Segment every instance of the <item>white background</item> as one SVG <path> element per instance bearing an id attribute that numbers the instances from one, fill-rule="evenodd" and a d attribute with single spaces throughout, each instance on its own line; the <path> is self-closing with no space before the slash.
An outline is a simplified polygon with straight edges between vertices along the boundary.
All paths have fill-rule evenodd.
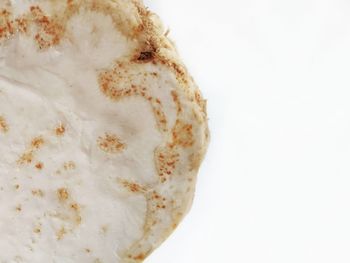
<path id="1" fill-rule="evenodd" d="M 208 154 L 200 172 L 197 191 L 193 209 L 171 238 L 145 262 L 154 263 L 304 263 L 350 263 L 350 1 L 343 0 L 146 0 L 146 4 L 159 14 L 171 31 L 170 35 L 176 42 L 183 58 L 208 101 L 208 106 L 212 139 Z"/>

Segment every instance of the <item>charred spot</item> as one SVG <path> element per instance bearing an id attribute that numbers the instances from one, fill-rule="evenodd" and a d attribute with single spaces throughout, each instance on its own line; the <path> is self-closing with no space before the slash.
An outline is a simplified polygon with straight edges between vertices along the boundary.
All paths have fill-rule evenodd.
<path id="1" fill-rule="evenodd" d="M 144 51 L 140 53 L 138 59 L 137 57 L 137 61 L 144 62 L 148 62 L 154 59 L 155 57 L 154 51 Z"/>

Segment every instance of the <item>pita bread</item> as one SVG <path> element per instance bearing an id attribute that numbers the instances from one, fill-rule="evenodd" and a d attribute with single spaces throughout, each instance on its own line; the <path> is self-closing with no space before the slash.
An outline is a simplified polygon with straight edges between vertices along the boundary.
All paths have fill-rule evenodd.
<path id="1" fill-rule="evenodd" d="M 122 0 L 35 0 L 22 0 L 14 1 L 0 0 L 0 249 L 0 262 L 46 262 L 69 263 L 83 262 L 102 263 L 141 262 L 169 236 L 187 212 L 192 202 L 197 172 L 206 150 L 209 138 L 205 102 L 185 67 L 180 61 L 172 42 L 168 40 L 159 19 L 138 1 Z"/>

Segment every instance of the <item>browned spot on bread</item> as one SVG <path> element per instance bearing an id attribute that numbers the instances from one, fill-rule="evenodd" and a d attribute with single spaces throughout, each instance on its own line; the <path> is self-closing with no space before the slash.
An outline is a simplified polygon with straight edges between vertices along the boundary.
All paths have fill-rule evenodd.
<path id="1" fill-rule="evenodd" d="M 172 131 L 172 142 L 169 147 L 180 146 L 185 148 L 190 147 L 194 144 L 193 132 L 193 128 L 192 124 L 187 124 L 180 120 L 177 120 L 174 127 Z"/>
<path id="2" fill-rule="evenodd" d="M 160 100 L 151 96 L 148 91 L 146 87 L 142 87 L 138 85 L 133 84 L 134 78 L 139 77 L 140 72 L 138 73 L 132 72 L 131 67 L 133 66 L 130 61 L 126 63 L 119 62 L 115 64 L 113 68 L 104 71 L 99 74 L 99 86 L 102 93 L 109 98 L 115 101 L 118 101 L 125 98 L 135 96 L 143 98 L 150 103 L 154 114 L 156 118 L 158 128 L 163 132 L 167 132 L 167 120 L 165 114 L 163 110 L 163 106 Z M 149 82 L 154 80 L 146 80 L 146 78 L 151 78 L 153 74 L 144 74 L 144 82 Z"/>
<path id="3" fill-rule="evenodd" d="M 172 70 L 175 74 L 178 81 L 184 85 L 186 87 L 188 87 L 190 81 L 189 79 L 189 75 L 184 65 L 180 64 L 180 62 L 173 59 L 171 59 L 163 55 L 159 54 L 157 57 L 157 61 L 161 64 L 166 66 Z"/>
<path id="4" fill-rule="evenodd" d="M 177 223 L 173 223 L 172 227 L 174 231 L 178 226 L 178 224 Z"/>
<path id="5" fill-rule="evenodd" d="M 33 151 L 32 150 L 28 150 L 30 151 L 23 153 L 20 157 L 17 162 L 19 164 L 28 164 L 32 162 L 34 157 Z"/>
<path id="6" fill-rule="evenodd" d="M 166 205 L 167 201 L 165 197 L 161 196 L 156 190 L 154 190 L 149 192 L 146 194 L 147 204 L 148 208 L 147 206 L 148 219 L 145 224 L 144 229 L 144 230 L 147 234 L 156 223 L 157 221 L 156 216 L 161 210 L 166 209 Z"/>
<path id="7" fill-rule="evenodd" d="M 166 208 L 165 201 L 166 203 L 166 198 L 162 196 L 154 190 L 149 194 L 148 195 L 148 199 L 150 202 L 152 206 L 151 209 L 151 211 L 155 212 L 159 209 L 164 209 Z"/>
<path id="8" fill-rule="evenodd" d="M 174 90 L 170 92 L 172 93 L 171 94 L 174 102 L 176 106 L 177 114 L 181 114 L 182 112 L 182 107 L 180 102 L 178 93 Z"/>
<path id="9" fill-rule="evenodd" d="M 138 254 L 138 255 L 133 257 L 134 260 L 144 260 L 146 257 L 146 255 L 142 253 Z"/>
<path id="10" fill-rule="evenodd" d="M 82 219 L 82 218 L 80 214 L 80 209 L 81 211 L 79 204 L 75 203 L 73 203 L 70 205 L 70 209 L 73 210 L 74 214 L 74 219 L 75 223 L 79 225 L 81 223 Z"/>
<path id="11" fill-rule="evenodd" d="M 82 208 L 81 207 L 78 203 L 74 201 L 66 188 L 61 188 L 57 190 L 57 194 L 59 202 L 59 205 L 61 209 L 61 212 L 54 216 L 62 220 L 66 223 L 66 230 L 73 231 L 77 226 L 81 224 L 82 220 L 81 212 Z"/>
<path id="12" fill-rule="evenodd" d="M 41 170 L 42 170 L 44 165 L 43 164 L 42 162 L 38 162 L 35 166 L 36 169 Z"/>
<path id="13" fill-rule="evenodd" d="M 118 180 L 127 190 L 133 193 L 138 193 L 143 195 L 147 201 L 147 212 L 146 221 L 144 225 L 144 239 L 148 236 L 153 228 L 157 223 L 157 216 L 159 216 L 160 211 L 164 211 L 167 207 L 168 202 L 166 198 L 160 194 L 156 190 L 152 190 L 146 186 L 137 183 L 124 180 Z M 147 255 L 147 253 L 144 254 Z"/>
<path id="14" fill-rule="evenodd" d="M 66 233 L 67 235 L 67 232 L 65 228 L 65 227 L 62 226 L 56 233 L 57 240 L 62 240 L 65 235 Z"/>
<path id="15" fill-rule="evenodd" d="M 159 221 L 158 219 L 161 213 L 168 207 L 169 203 L 167 199 L 156 191 L 137 183 L 124 180 L 119 180 L 120 183 L 128 190 L 133 193 L 142 194 L 145 198 L 147 202 L 147 211 L 146 220 L 144 226 L 144 235 L 143 239 L 147 239 L 152 232 L 152 231 L 157 225 Z M 133 254 L 129 254 L 129 258 L 137 258 L 142 253 L 146 257 L 151 251 L 145 252 L 135 252 L 136 256 L 133 256 Z M 134 245 L 138 248 L 137 244 Z"/>
<path id="16" fill-rule="evenodd" d="M 123 186 L 131 192 L 136 193 L 144 193 L 146 190 L 146 188 L 136 183 L 127 181 L 126 180 L 122 180 L 120 181 Z"/>
<path id="17" fill-rule="evenodd" d="M 4 117 L 2 116 L 0 116 L 0 132 L 7 133 L 9 131 L 9 127 Z"/>
<path id="18" fill-rule="evenodd" d="M 197 105 L 199 107 L 199 111 L 202 116 L 201 117 L 202 123 L 203 119 L 206 120 L 207 112 L 207 101 L 203 99 L 202 95 L 199 90 L 198 87 L 194 92 L 193 96 L 193 100 Z"/>
<path id="19" fill-rule="evenodd" d="M 59 44 L 61 38 L 64 32 L 65 23 L 59 23 L 56 17 L 47 15 L 43 12 L 39 6 L 31 6 L 28 12 L 17 18 L 13 18 L 11 12 L 5 9 L 0 10 L 0 40 L 9 38 L 16 33 L 28 34 L 29 28 L 37 29 L 34 38 L 38 45 L 40 49 L 44 49 Z"/>
<path id="20" fill-rule="evenodd" d="M 121 140 L 114 134 L 110 134 L 106 133 L 104 136 L 100 136 L 97 141 L 99 148 L 103 151 L 107 153 L 114 153 L 112 154 L 118 153 L 125 149 L 126 148 L 126 144 L 121 142 Z"/>
<path id="21" fill-rule="evenodd" d="M 75 162 L 71 161 L 67 161 L 69 162 L 65 162 L 63 166 L 64 170 L 68 171 L 69 170 L 73 170 L 77 167 L 76 166 Z"/>
<path id="22" fill-rule="evenodd" d="M 99 74 L 99 79 L 100 89 L 102 93 L 111 99 L 117 101 L 126 97 L 135 96 L 146 96 L 146 88 L 137 86 L 132 83 L 133 78 L 136 76 L 130 72 L 130 65 L 125 63 L 119 62 L 114 65 L 114 67 L 104 71 Z"/>
<path id="23" fill-rule="evenodd" d="M 154 51 L 142 51 L 144 52 L 140 52 L 139 56 L 137 57 L 137 61 L 142 62 L 148 62 L 152 61 L 155 57 L 154 55 Z"/>
<path id="24" fill-rule="evenodd" d="M 70 205 L 71 209 L 73 209 L 75 211 L 79 211 L 80 209 L 79 205 L 77 203 L 73 203 Z"/>
<path id="25" fill-rule="evenodd" d="M 147 211 L 146 220 L 144 226 L 144 234 L 142 239 L 133 244 L 126 255 L 129 259 L 133 259 L 137 260 L 141 254 L 140 260 L 143 257 L 147 257 L 151 252 L 151 250 L 146 250 L 142 244 L 147 244 L 149 238 L 152 238 L 152 234 L 154 230 L 158 227 L 160 221 L 159 219 L 168 207 L 171 203 L 165 197 L 160 194 L 155 190 L 150 190 L 150 189 L 144 193 L 144 195 L 147 201 Z"/>
<path id="26" fill-rule="evenodd" d="M 21 212 L 22 210 L 22 206 L 20 204 L 16 206 L 16 210 L 17 212 Z"/>
<path id="27" fill-rule="evenodd" d="M 158 123 L 158 125 L 163 132 L 167 132 L 167 120 L 165 114 L 162 109 L 162 104 L 158 99 L 152 98 L 152 100 L 151 100 L 153 112 L 155 116 Z"/>
<path id="28" fill-rule="evenodd" d="M 16 18 L 15 21 L 16 26 L 17 30 L 21 33 L 27 33 L 28 29 L 28 21 L 26 17 L 18 17 L 20 18 Z"/>
<path id="29" fill-rule="evenodd" d="M 39 6 L 30 6 L 30 10 L 32 18 L 36 25 L 38 30 L 35 36 L 35 39 L 40 49 L 45 49 L 59 44 L 64 31 L 62 24 L 58 23 L 55 19 L 44 14 L 44 13 Z"/>
<path id="30" fill-rule="evenodd" d="M 16 184 L 15 187 L 15 188 L 17 191 L 20 187 L 20 185 Z"/>
<path id="31" fill-rule="evenodd" d="M 54 39 L 57 39 L 59 43 L 62 36 L 66 29 L 66 22 L 73 16 L 79 13 L 81 9 L 102 13 L 106 15 L 111 17 L 115 26 L 118 30 L 129 38 L 133 38 L 136 32 L 140 31 L 140 26 L 138 21 L 134 19 L 134 16 L 130 16 L 130 12 L 116 12 L 116 10 L 123 10 L 125 4 L 118 1 L 106 1 L 94 0 L 90 1 L 74 0 L 66 0 L 65 9 L 60 10 L 56 10 L 57 18 L 56 16 L 52 18 L 52 16 L 44 13 L 43 11 L 39 12 L 38 16 L 44 15 L 50 18 L 53 25 L 49 30 L 45 29 L 50 33 L 49 36 Z M 48 26 L 44 19 L 44 26 Z M 34 6 L 31 8 L 35 8 L 38 6 Z M 134 10 L 129 10 L 132 12 Z"/>
<path id="32" fill-rule="evenodd" d="M 39 137 L 35 137 L 32 141 L 31 144 L 32 148 L 37 149 L 38 149 L 44 144 L 44 140 L 42 136 L 37 136 Z"/>
<path id="33" fill-rule="evenodd" d="M 33 191 L 32 189 L 32 194 L 35 196 L 43 197 L 44 196 L 44 192 L 40 189 L 34 189 Z"/>
<path id="34" fill-rule="evenodd" d="M 14 30 L 15 30 L 13 21 L 12 20 L 12 15 L 10 11 L 6 9 L 0 9 L 0 40 L 9 38 L 10 36 L 14 34 Z"/>
<path id="35" fill-rule="evenodd" d="M 64 124 L 60 123 L 55 129 L 55 134 L 58 136 L 63 136 L 65 133 L 66 129 Z"/>
<path id="36" fill-rule="evenodd" d="M 67 189 L 65 188 L 61 188 L 57 190 L 57 194 L 59 201 L 64 202 L 69 198 L 69 194 Z"/>
<path id="37" fill-rule="evenodd" d="M 35 233 L 40 234 L 41 232 L 41 227 L 35 227 L 33 231 Z"/>
<path id="38" fill-rule="evenodd" d="M 155 151 L 155 162 L 158 174 L 160 177 L 161 182 L 165 182 L 174 172 L 176 168 L 176 166 L 179 161 L 180 156 L 178 152 L 176 152 L 173 148 L 169 147 L 158 147 Z"/>
<path id="39" fill-rule="evenodd" d="M 104 235 L 105 234 L 108 232 L 108 226 L 107 225 L 103 225 L 102 227 L 101 225 L 101 231 Z"/>
<path id="40" fill-rule="evenodd" d="M 31 142 L 30 146 L 20 157 L 17 161 L 17 163 L 21 165 L 26 164 L 31 164 L 34 159 L 35 152 L 41 148 L 45 142 L 42 136 L 37 136 L 39 137 L 35 137 Z"/>
<path id="41" fill-rule="evenodd" d="M 141 50 L 152 50 L 154 58 L 152 59 L 152 63 L 164 65 L 174 73 L 179 83 L 182 87 L 186 99 L 195 102 L 198 106 L 198 111 L 196 108 L 196 120 L 201 123 L 205 122 L 207 118 L 206 105 L 206 100 L 203 99 L 198 89 L 195 85 L 185 66 L 181 62 L 177 56 L 169 56 L 169 53 L 176 54 L 176 50 L 173 44 L 167 37 L 167 33 L 163 34 L 160 32 L 158 26 L 152 21 L 153 14 L 145 8 L 143 4 L 138 1 L 133 1 L 134 5 L 137 7 L 142 23 L 143 30 L 139 32 L 140 38 L 144 40 L 141 46 Z M 179 112 L 181 108 L 177 106 L 178 114 Z"/>
<path id="42" fill-rule="evenodd" d="M 174 57 L 170 57 L 162 52 L 163 49 L 168 50 L 172 50 L 175 52 L 173 45 L 168 39 L 165 34 L 161 33 L 157 27 L 152 20 L 153 13 L 146 9 L 143 4 L 138 1 L 132 1 L 137 8 L 142 22 L 142 27 L 143 29 L 140 34 L 144 40 L 143 45 L 143 50 L 152 50 L 154 55 L 153 63 L 159 63 L 165 65 L 175 73 L 177 79 L 181 83 L 187 88 L 190 82 L 190 78 L 186 68 L 181 64 L 179 60 Z"/>

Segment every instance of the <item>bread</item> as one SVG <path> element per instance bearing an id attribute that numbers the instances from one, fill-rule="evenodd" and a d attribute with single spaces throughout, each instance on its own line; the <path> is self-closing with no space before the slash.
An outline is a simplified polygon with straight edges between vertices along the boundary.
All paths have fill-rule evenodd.
<path id="1" fill-rule="evenodd" d="M 168 38 L 157 16 L 146 9 L 142 2 L 134 0 L 20 0 L 16 1 L 0 0 L 0 256 L 0 262 L 61 263 L 85 262 L 98 263 L 141 262 L 171 234 L 191 206 L 198 169 L 205 154 L 209 138 L 206 109 L 206 103 L 194 82 L 181 62 L 174 46 Z"/>

